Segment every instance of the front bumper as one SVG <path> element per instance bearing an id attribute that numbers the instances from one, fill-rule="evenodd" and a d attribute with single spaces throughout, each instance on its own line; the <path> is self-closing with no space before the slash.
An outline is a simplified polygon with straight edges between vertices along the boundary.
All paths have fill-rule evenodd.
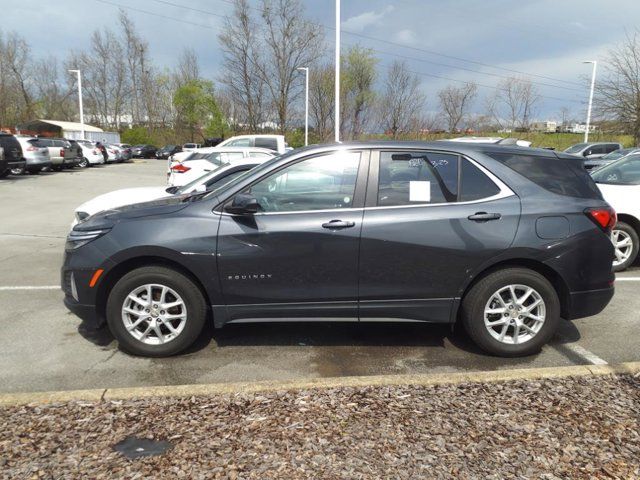
<path id="1" fill-rule="evenodd" d="M 75 300 L 72 296 L 65 295 L 64 304 L 71 312 L 77 316 L 88 326 L 95 329 L 100 327 L 104 324 L 104 320 L 98 317 L 95 305 L 89 305 L 81 304 Z"/>
<path id="2" fill-rule="evenodd" d="M 568 320 L 572 320 L 592 316 L 602 312 L 609 303 L 613 296 L 615 291 L 614 286 L 609 287 L 609 288 L 570 293 L 568 305 L 564 317 Z"/>

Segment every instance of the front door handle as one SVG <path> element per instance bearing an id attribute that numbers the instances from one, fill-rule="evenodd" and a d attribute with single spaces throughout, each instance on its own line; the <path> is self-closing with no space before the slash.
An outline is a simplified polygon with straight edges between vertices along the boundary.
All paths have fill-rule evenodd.
<path id="1" fill-rule="evenodd" d="M 355 222 L 349 221 L 344 221 L 336 219 L 337 220 L 332 220 L 329 222 L 321 224 L 323 228 L 330 229 L 337 229 L 350 228 L 355 226 Z"/>
<path id="2" fill-rule="evenodd" d="M 484 222 L 493 220 L 497 220 L 501 218 L 501 214 L 497 213 L 478 212 L 474 214 L 469 216 L 468 215 L 468 219 L 473 221 L 480 222 Z"/>

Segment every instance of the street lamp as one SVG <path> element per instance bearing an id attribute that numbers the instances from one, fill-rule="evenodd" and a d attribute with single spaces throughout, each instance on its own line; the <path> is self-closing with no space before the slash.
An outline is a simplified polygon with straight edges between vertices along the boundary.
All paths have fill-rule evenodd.
<path id="1" fill-rule="evenodd" d="M 340 16 L 340 4 L 341 0 L 336 0 L 336 5 L 335 12 L 336 16 L 335 21 L 335 33 L 336 31 L 335 40 L 335 104 L 334 121 L 335 141 L 340 142 Z"/>
<path id="2" fill-rule="evenodd" d="M 79 109 L 81 128 L 81 133 L 82 139 L 85 139 L 85 129 L 83 113 L 82 85 L 81 80 L 81 72 L 79 69 L 75 70 L 70 68 L 69 72 L 77 74 L 78 92 L 79 104 Z"/>
<path id="3" fill-rule="evenodd" d="M 585 144 L 588 141 L 590 125 L 593 99 L 595 82 L 596 75 L 597 61 L 585 61 L 581 63 L 588 64 L 593 64 L 592 75 L 589 98 L 587 114 L 586 128 L 585 133 L 584 140 Z"/>
<path id="4" fill-rule="evenodd" d="M 309 145 L 308 144 L 308 136 L 309 114 L 309 67 L 300 67 L 296 70 L 305 72 L 305 146 Z"/>

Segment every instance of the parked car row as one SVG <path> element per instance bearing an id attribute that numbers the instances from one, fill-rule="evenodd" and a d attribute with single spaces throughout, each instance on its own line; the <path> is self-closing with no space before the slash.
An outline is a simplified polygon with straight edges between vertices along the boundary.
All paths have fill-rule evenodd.
<path id="1" fill-rule="evenodd" d="M 43 137 L 37 137 L 26 135 L 14 135 L 0 132 L 0 146 L 4 151 L 4 159 L 0 159 L 0 178 L 10 175 L 19 175 L 26 173 L 36 174 L 44 170 L 60 171 L 64 168 L 72 168 L 77 167 L 84 168 L 94 165 L 127 161 L 131 158 L 131 147 L 126 144 L 104 144 L 87 140 L 83 140 Z"/>

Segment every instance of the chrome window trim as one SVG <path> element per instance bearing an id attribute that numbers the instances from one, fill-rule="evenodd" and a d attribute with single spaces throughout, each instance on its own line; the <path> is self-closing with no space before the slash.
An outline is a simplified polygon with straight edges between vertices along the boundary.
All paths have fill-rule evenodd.
<path id="1" fill-rule="evenodd" d="M 259 212 L 252 215 L 254 216 L 281 215 L 290 214 L 301 214 L 331 212 L 362 211 L 388 209 L 421 208 L 478 204 L 482 203 L 511 197 L 516 195 L 509 187 L 485 167 L 466 155 L 453 153 L 467 160 L 479 169 L 483 173 L 499 188 L 499 192 L 495 195 L 475 200 L 460 202 L 424 203 L 420 203 L 407 205 L 379 206 L 355 208 L 343 208 L 295 211 L 283 212 Z M 222 211 L 220 215 L 233 216 L 239 216 Z"/>

